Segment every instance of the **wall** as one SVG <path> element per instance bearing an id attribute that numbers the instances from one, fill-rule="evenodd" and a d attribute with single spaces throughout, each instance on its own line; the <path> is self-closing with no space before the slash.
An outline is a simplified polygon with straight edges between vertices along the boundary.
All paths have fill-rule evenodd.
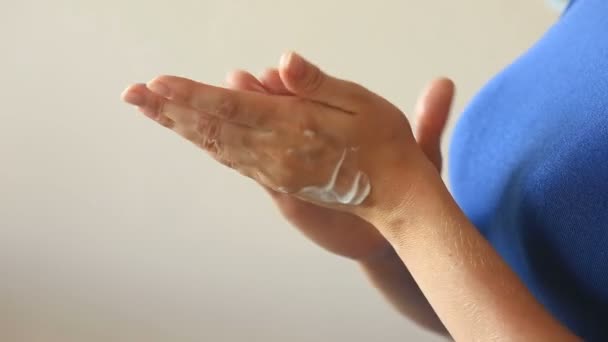
<path id="1" fill-rule="evenodd" d="M 122 89 L 132 82 L 145 81 L 160 73 L 178 74 L 220 85 L 227 70 L 237 67 L 258 72 L 277 63 L 281 51 L 294 48 L 334 74 L 357 81 L 380 93 L 408 112 L 424 82 L 437 75 L 451 76 L 459 86 L 456 114 L 487 79 L 524 50 L 557 18 L 541 1 L 518 0 L 418 1 L 411 0 L 357 1 L 186 0 L 170 1 L 39 1 L 6 1 L 0 14 L 2 102 L 0 136 L 0 339 L 6 341 L 395 341 L 399 340 L 432 341 L 439 339 L 418 329 L 393 311 L 367 283 L 352 262 L 328 255 L 304 239 L 277 214 L 268 198 L 255 184 L 215 164 L 197 149 L 149 121 L 118 100 Z"/>

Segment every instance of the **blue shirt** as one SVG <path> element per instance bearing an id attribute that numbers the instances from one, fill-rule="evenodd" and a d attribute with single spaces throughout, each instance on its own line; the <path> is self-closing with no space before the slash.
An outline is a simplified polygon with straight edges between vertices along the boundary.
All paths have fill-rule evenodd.
<path id="1" fill-rule="evenodd" d="M 488 83 L 467 107 L 455 130 L 450 152 L 450 178 L 453 195 L 468 217 L 518 275 L 540 302 L 559 320 L 578 335 L 588 340 L 608 340 L 608 0 L 575 0 L 555 25 L 531 48 Z"/>

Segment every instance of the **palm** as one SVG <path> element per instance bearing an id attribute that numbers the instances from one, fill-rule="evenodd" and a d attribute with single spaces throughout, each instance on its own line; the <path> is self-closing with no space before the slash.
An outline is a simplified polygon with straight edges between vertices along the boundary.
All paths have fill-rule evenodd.
<path id="1" fill-rule="evenodd" d="M 372 225 L 358 217 L 347 213 L 321 207 L 286 194 L 272 193 L 273 198 L 284 217 L 300 230 L 306 236 L 322 247 L 333 253 L 355 259 L 363 258 L 377 253 L 388 247 L 388 243 L 380 233 Z"/>
<path id="2" fill-rule="evenodd" d="M 284 217 L 301 231 L 306 236 L 325 249 L 336 254 L 355 259 L 361 259 L 376 255 L 390 248 L 389 243 L 373 225 L 354 215 L 318 206 L 289 195 L 276 192 L 266 189 L 270 194 Z M 434 91 L 427 91 L 423 97 L 423 111 L 417 138 L 424 152 L 437 167 L 441 168 L 441 158 L 439 150 L 439 137 L 443 129 L 451 101 L 453 90 L 451 82 L 445 83 L 442 79 L 443 84 L 435 86 Z M 270 69 L 259 80 L 249 73 L 243 72 L 232 73 L 228 79 L 228 85 L 232 88 L 251 91 L 266 92 L 271 94 L 293 96 L 285 87 L 277 69 Z"/>

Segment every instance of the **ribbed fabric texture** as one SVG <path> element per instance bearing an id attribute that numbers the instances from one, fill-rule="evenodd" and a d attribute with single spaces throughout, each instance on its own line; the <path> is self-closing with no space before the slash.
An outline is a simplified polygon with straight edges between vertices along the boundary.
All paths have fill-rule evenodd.
<path id="1" fill-rule="evenodd" d="M 471 220 L 521 278 L 539 301 L 576 334 L 590 341 L 608 341 L 608 0 L 575 0 L 560 19 L 536 44 L 489 82 L 471 102 L 456 127 L 449 154 L 451 190 L 459 204 Z"/>

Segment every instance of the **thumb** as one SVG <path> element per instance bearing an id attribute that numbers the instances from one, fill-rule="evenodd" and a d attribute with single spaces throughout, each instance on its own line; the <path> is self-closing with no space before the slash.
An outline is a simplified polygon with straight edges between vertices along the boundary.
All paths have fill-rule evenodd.
<path id="1" fill-rule="evenodd" d="M 440 78 L 431 82 L 423 92 L 419 98 L 416 107 L 417 122 L 415 132 L 416 139 L 420 147 L 428 158 L 436 167 L 440 172 L 442 167 L 441 144 L 441 137 L 444 130 L 454 97 L 455 89 L 454 83 L 450 80 L 446 78 Z"/>
<path id="2" fill-rule="evenodd" d="M 288 52 L 282 55 L 279 68 L 279 74 L 286 88 L 292 93 L 302 98 L 308 99 L 341 109 L 345 111 L 355 112 L 362 107 L 363 101 L 368 100 L 370 92 L 363 87 L 352 82 L 336 78 L 328 75 L 318 67 L 294 52 Z"/>

